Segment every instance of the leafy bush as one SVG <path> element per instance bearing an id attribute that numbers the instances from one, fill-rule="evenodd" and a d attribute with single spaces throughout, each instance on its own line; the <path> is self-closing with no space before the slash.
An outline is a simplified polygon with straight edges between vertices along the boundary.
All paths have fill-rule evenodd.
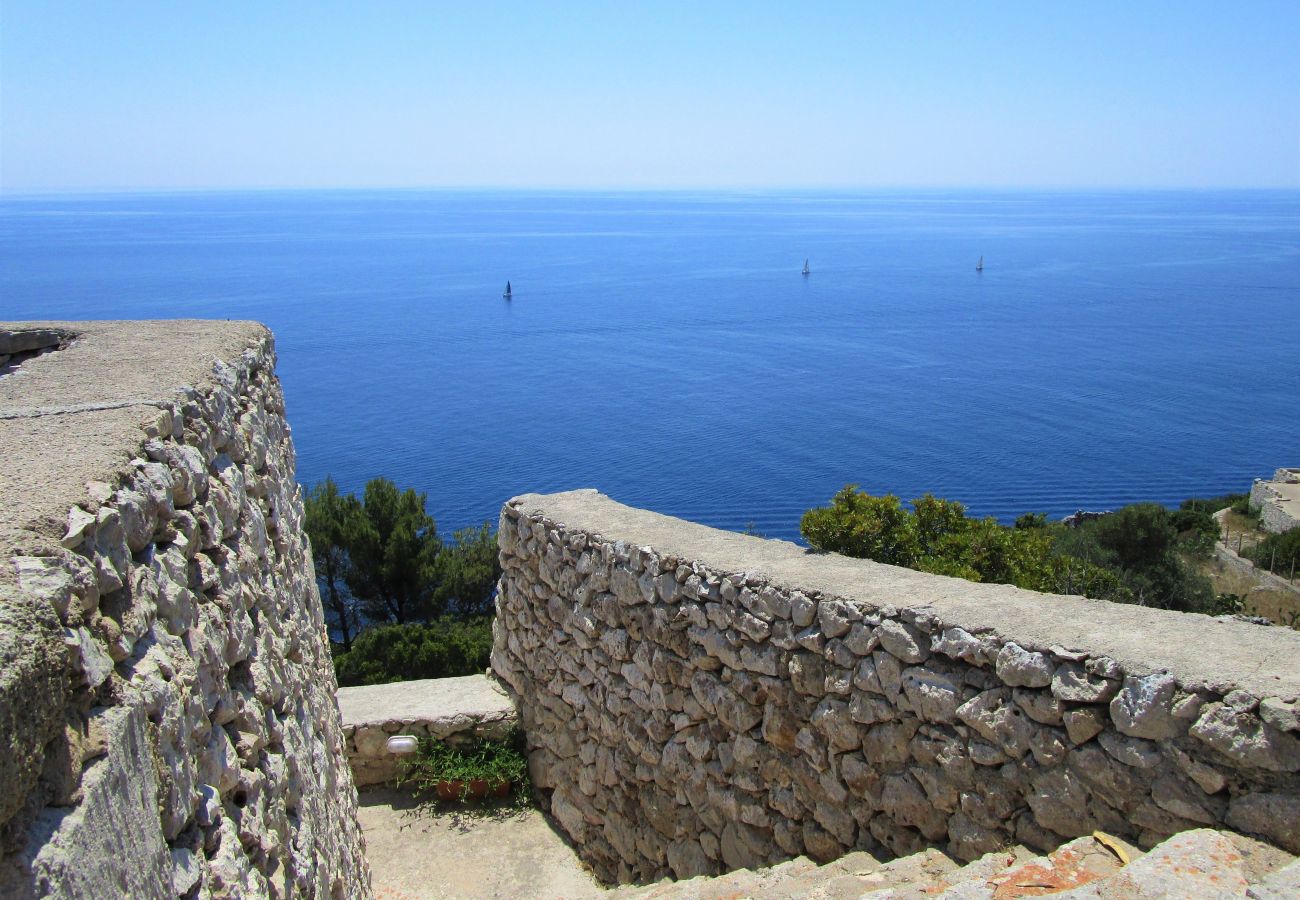
<path id="1" fill-rule="evenodd" d="M 1209 515 L 1229 507 L 1235 507 L 1239 504 L 1249 505 L 1249 494 L 1226 494 L 1213 498 L 1190 498 L 1180 503 L 1180 511 L 1189 512 L 1202 512 Z"/>
<path id="2" fill-rule="evenodd" d="M 350 651 L 336 653 L 334 660 L 336 675 L 340 686 L 369 685 L 407 680 L 480 674 L 488 665 L 492 642 L 490 616 L 470 618 L 443 617 L 430 623 L 380 626 L 369 629 L 354 640 Z"/>
<path id="3" fill-rule="evenodd" d="M 807 511 L 801 521 L 801 533 L 816 548 L 968 580 L 1010 584 L 1041 591 L 1063 590 L 1067 580 L 1059 576 L 1050 554 L 1052 536 L 1046 528 L 1035 525 L 1012 529 L 1002 527 L 992 518 L 977 520 L 966 517 L 963 504 L 926 495 L 913 501 L 913 511 L 907 511 L 895 495 L 876 497 L 857 490 L 856 485 L 849 485 L 835 495 L 830 506 Z"/>
<path id="4" fill-rule="evenodd" d="M 833 497 L 830 507 L 813 509 L 804 513 L 801 520 L 801 532 L 813 547 L 859 558 L 867 558 L 894 565 L 914 567 L 922 554 L 916 531 L 915 518 L 901 506 L 899 498 L 892 494 L 876 497 L 857 490 L 857 485 L 848 485 Z"/>
<path id="5" fill-rule="evenodd" d="M 1248 495 L 1239 495 L 1237 499 L 1231 504 L 1232 511 L 1248 519 L 1257 520 L 1259 515 L 1259 509 L 1251 504 Z"/>
<path id="6" fill-rule="evenodd" d="M 1191 510 L 1175 523 L 1174 515 L 1158 504 L 1135 504 L 1072 528 L 1047 523 L 1041 514 L 1022 516 L 1013 528 L 1005 528 L 992 519 L 968 519 L 962 504 L 926 495 L 914 501 L 910 513 L 895 495 L 870 496 L 849 485 L 835 495 L 829 507 L 810 509 L 801 519 L 801 531 L 812 547 L 933 573 L 992 583 L 1006 583 L 1042 592 L 1077 593 L 1114 601 L 1198 611 L 1213 608 L 1214 598 L 1208 580 L 1192 572 L 1181 557 L 1190 551 L 1203 552 L 1207 521 L 1214 528 L 1206 513 Z"/>
<path id="7" fill-rule="evenodd" d="M 476 738 L 461 744 L 454 745 L 430 738 L 421 738 L 416 752 L 401 762 L 397 782 L 398 786 L 413 786 L 417 793 L 433 792 L 439 784 L 460 782 L 460 802 L 469 798 L 471 781 L 485 781 L 490 789 L 502 784 L 512 784 L 516 801 L 525 801 L 529 794 L 527 764 L 522 734 L 513 730 L 504 742 Z"/>

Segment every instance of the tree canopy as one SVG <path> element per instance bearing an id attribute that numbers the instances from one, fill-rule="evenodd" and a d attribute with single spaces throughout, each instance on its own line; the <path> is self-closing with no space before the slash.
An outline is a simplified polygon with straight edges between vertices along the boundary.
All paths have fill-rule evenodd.
<path id="1" fill-rule="evenodd" d="M 412 489 L 403 490 L 386 478 L 375 478 L 366 485 L 362 498 L 340 493 L 334 481 L 328 478 L 308 491 L 305 501 L 307 529 L 330 630 L 347 651 L 367 624 L 426 622 L 448 613 L 461 616 L 490 613 L 499 569 L 494 535 L 488 525 L 457 531 L 449 544 L 440 539 L 434 518 L 426 511 L 427 496 Z"/>

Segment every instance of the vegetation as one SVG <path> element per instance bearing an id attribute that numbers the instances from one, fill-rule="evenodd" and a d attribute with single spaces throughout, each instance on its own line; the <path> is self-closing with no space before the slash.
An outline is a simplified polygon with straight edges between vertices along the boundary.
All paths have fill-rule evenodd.
<path id="1" fill-rule="evenodd" d="M 1204 557 L 1212 548 L 1216 527 L 1208 512 L 1198 508 L 1173 512 L 1157 504 L 1135 504 L 1073 528 L 1047 521 L 1043 513 L 1022 515 L 1010 529 L 989 518 L 972 520 L 960 503 L 926 495 L 913 501 L 909 511 L 895 495 L 871 496 L 850 485 L 836 494 L 829 506 L 806 511 L 800 524 L 804 537 L 816 548 L 976 581 L 1006 583 L 1044 592 L 1079 593 L 1108 600 L 1191 611 L 1213 611 L 1219 605 L 1208 581 L 1189 566 L 1187 560 Z"/>
<path id="2" fill-rule="evenodd" d="M 1256 566 L 1290 578 L 1292 571 L 1300 571 L 1300 527 L 1278 534 L 1269 534 L 1252 547 L 1243 549 L 1243 555 L 1252 560 Z"/>
<path id="3" fill-rule="evenodd" d="M 333 658 L 339 686 L 370 685 L 417 679 L 449 677 L 483 673 L 488 665 L 492 643 L 491 616 L 461 617 L 446 616 L 428 623 L 376 626 L 365 631 L 354 641 L 351 650 L 338 650 Z"/>
<path id="4" fill-rule="evenodd" d="M 512 785 L 514 801 L 519 804 L 527 803 L 530 793 L 527 764 L 522 734 L 515 729 L 503 742 L 476 738 L 464 744 L 453 745 L 430 738 L 421 738 L 416 752 L 402 761 L 397 782 L 398 786 L 412 786 L 419 795 L 439 790 L 439 785 L 456 785 L 459 801 L 464 803 L 472 793 L 471 782 L 485 782 L 489 791 L 505 784 Z"/>
<path id="5" fill-rule="evenodd" d="M 361 498 L 341 493 L 331 478 L 307 492 L 305 526 L 311 544 L 327 625 L 335 644 L 335 663 L 340 685 L 371 684 L 409 679 L 474 674 L 486 668 L 490 645 L 490 616 L 500 571 L 494 534 L 488 525 L 457 531 L 446 544 L 438 535 L 435 520 L 426 512 L 426 494 L 401 489 L 384 477 L 369 481 Z"/>

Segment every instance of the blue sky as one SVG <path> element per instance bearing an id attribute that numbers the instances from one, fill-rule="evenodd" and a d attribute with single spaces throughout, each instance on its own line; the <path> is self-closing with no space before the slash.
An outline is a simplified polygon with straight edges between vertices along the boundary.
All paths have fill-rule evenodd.
<path id="1" fill-rule="evenodd" d="M 350 186 L 693 187 L 937 186 L 1007 187 L 1300 187 L 1300 2 L 1151 2 L 645 3 L 231 2 L 216 4 L 5 0 L 0 11 L 0 189 L 37 190 Z"/>

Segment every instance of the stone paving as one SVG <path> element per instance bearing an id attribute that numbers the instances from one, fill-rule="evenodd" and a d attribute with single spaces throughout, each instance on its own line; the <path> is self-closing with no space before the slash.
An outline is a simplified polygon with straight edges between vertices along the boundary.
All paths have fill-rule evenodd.
<path id="1" fill-rule="evenodd" d="M 361 791 L 359 814 L 376 897 L 385 900 L 423 900 L 427 898 L 560 898 L 574 900 L 603 896 L 605 892 L 539 810 L 532 809 L 493 816 L 470 817 L 425 810 L 405 792 L 388 788 Z"/>

